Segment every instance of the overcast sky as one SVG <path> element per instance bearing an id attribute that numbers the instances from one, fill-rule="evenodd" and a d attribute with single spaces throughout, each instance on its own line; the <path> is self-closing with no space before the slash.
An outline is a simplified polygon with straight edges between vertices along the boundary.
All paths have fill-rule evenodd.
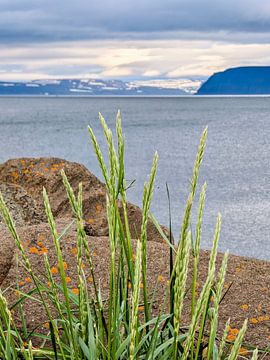
<path id="1" fill-rule="evenodd" d="M 270 65 L 270 0 L 114 0 L 0 0 L 0 80 L 22 80 L 42 78 L 85 77 L 131 79 L 173 78 L 204 77 L 228 67 L 247 65 Z"/>

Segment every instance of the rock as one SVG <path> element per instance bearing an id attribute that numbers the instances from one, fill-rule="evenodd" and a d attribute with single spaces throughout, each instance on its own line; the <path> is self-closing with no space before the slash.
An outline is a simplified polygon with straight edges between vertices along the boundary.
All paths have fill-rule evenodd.
<path id="1" fill-rule="evenodd" d="M 102 293 L 104 297 L 108 296 L 108 291 L 110 256 L 109 235 L 106 212 L 106 186 L 101 182 L 82 165 L 54 158 L 29 159 L 23 158 L 8 161 L 0 166 L 0 190 L 13 218 L 23 246 L 30 261 L 33 270 L 40 280 L 49 286 L 44 265 L 44 252 L 48 255 L 51 270 L 56 281 L 60 282 L 59 275 L 58 262 L 44 209 L 42 194 L 43 187 L 45 187 L 49 196 L 51 207 L 60 233 L 72 223 L 68 231 L 61 239 L 61 246 L 66 266 L 66 274 L 71 293 L 77 289 L 76 245 L 77 232 L 72 216 L 72 212 L 62 180 L 60 170 L 63 168 L 76 194 L 81 181 L 83 189 L 83 210 L 86 230 L 93 259 L 97 283 L 102 285 Z M 0 286 L 10 306 L 18 301 L 18 288 L 24 293 L 29 292 L 34 286 L 30 277 L 22 262 L 22 257 L 0 216 Z M 149 291 L 153 291 L 159 272 L 166 266 L 168 249 L 164 245 L 162 239 L 153 223 L 149 220 L 148 231 L 148 275 L 151 279 Z M 28 329 L 33 329 L 40 325 L 41 330 L 45 331 L 44 324 L 48 319 L 39 301 L 33 300 L 38 294 L 32 294 L 32 299 L 27 299 L 23 304 Z M 131 236 L 135 238 L 140 234 L 142 218 L 142 211 L 135 205 L 128 203 L 127 207 Z M 85 275 L 89 282 L 89 292 L 94 292 L 89 267 L 85 266 Z M 20 315 L 16 310 L 13 315 L 16 322 L 20 326 Z M 158 292 L 164 290 L 165 281 L 160 285 Z M 119 200 L 120 214 L 123 218 L 122 204 Z M 54 315 L 55 310 L 51 303 L 51 310 Z M 132 240 L 134 249 L 137 241 Z M 87 265 L 85 259 L 83 264 Z M 63 297 L 59 295 L 62 302 Z"/>
<path id="2" fill-rule="evenodd" d="M 32 269 L 41 281 L 50 288 L 51 284 L 47 278 L 43 254 L 47 254 L 50 265 L 50 271 L 56 283 L 60 283 L 58 261 L 49 228 L 45 216 L 42 197 L 42 187 L 47 189 L 59 234 L 65 229 L 70 228 L 61 237 L 61 245 L 66 271 L 66 278 L 70 292 L 70 298 L 78 292 L 76 257 L 77 234 L 70 207 L 59 171 L 63 168 L 75 192 L 81 181 L 83 185 L 83 207 L 88 241 L 92 256 L 96 281 L 101 290 L 103 299 L 108 299 L 111 251 L 108 235 L 108 227 L 106 219 L 106 187 L 82 165 L 54 158 L 42 158 L 40 159 L 17 159 L 8 161 L 0 166 L 0 190 L 14 218 L 22 244 L 31 263 Z M 269 262 L 230 256 L 225 284 L 224 296 L 219 313 L 219 335 L 223 331 L 225 323 L 230 316 L 232 325 L 236 330 L 240 328 L 245 318 L 249 318 L 249 326 L 245 341 L 261 348 L 268 345 L 270 302 L 270 291 Z M 0 220 L 0 287 L 6 298 L 10 307 L 17 302 L 20 293 L 27 293 L 35 287 L 22 262 L 22 257 L 9 233 Z M 169 278 L 169 247 L 162 240 L 152 222 L 148 224 L 147 263 L 148 294 L 155 294 L 154 315 L 168 298 L 166 291 Z M 36 291 L 22 303 L 28 330 L 48 332 L 46 326 L 47 318 Z M 132 237 L 136 238 L 140 232 L 142 213 L 137 206 L 128 203 L 127 208 Z M 183 325 L 188 326 L 190 319 L 191 276 L 193 263 L 191 257 L 186 296 L 181 320 Z M 197 292 L 201 290 L 208 270 L 209 252 L 201 251 Z M 83 258 L 83 267 L 89 288 L 89 293 L 93 295 L 93 282 L 86 259 Z M 12 313 L 16 324 L 21 325 L 20 315 L 16 309 Z M 217 270 L 222 261 L 222 254 L 218 254 Z M 53 315 L 57 315 L 52 303 L 48 303 Z M 135 251 L 136 240 L 132 240 L 133 251 Z M 63 301 L 63 296 L 59 293 L 59 300 Z M 118 203 L 121 215 L 121 202 Z M 166 301 L 164 308 L 169 305 Z"/>
<path id="3" fill-rule="evenodd" d="M 48 193 L 53 213 L 56 219 L 72 216 L 70 205 L 62 181 L 60 170 L 64 170 L 71 185 L 76 193 L 79 183 L 82 182 L 83 188 L 83 209 L 87 232 L 93 236 L 108 236 L 108 228 L 106 212 L 106 186 L 92 174 L 82 165 L 56 158 L 23 158 L 10 160 L 0 166 L 0 182 L 5 184 L 9 183 L 14 186 L 19 186 L 27 193 L 25 193 L 32 202 L 32 208 L 35 216 L 29 211 L 24 213 L 23 219 L 26 224 L 34 224 L 38 222 L 44 222 L 45 218 L 42 194 L 42 190 L 44 186 Z M 130 224 L 130 230 L 132 237 L 136 238 L 140 233 L 142 214 L 140 208 L 129 203 L 127 207 Z M 162 242 L 162 238 L 153 223 L 149 220 L 148 229 L 148 240 L 153 241 Z M 12 203 L 12 207 L 16 202 L 16 196 Z M 17 212 L 15 207 L 13 213 Z M 20 206 L 20 201 L 17 205 Z"/>
<path id="4" fill-rule="evenodd" d="M 60 278 L 57 258 L 49 227 L 46 223 L 23 227 L 19 228 L 18 232 L 22 243 L 32 266 L 34 273 L 49 286 L 45 271 L 43 253 L 47 253 L 53 278 L 60 284 Z M 34 286 L 29 274 L 24 268 L 21 255 L 17 249 L 15 249 L 13 256 L 9 257 L 9 270 L 4 279 L 2 278 L 0 284 L 0 288 L 5 291 L 5 295 L 10 305 L 14 304 L 18 299 L 18 291 L 15 285 L 18 284 L 20 290 L 25 293 L 31 290 Z M 110 258 L 111 254 L 108 237 L 96 237 L 91 236 L 87 237 L 94 265 L 95 278 L 97 283 L 101 285 L 102 295 L 105 300 L 108 297 L 109 287 L 109 276 Z M 165 288 L 165 275 L 168 279 L 168 249 L 164 244 L 152 242 L 148 242 L 148 274 L 151 279 L 149 289 L 150 293 L 153 291 L 158 277 L 162 272 L 164 279 L 157 290 L 160 298 Z M 61 247 L 66 270 L 66 274 L 68 281 L 68 286 L 71 292 L 78 288 L 77 278 L 76 257 L 76 226 L 73 224 L 61 239 Z M 40 329 L 42 329 L 47 319 L 45 312 L 39 302 L 29 299 L 24 302 L 23 308 L 27 315 L 26 320 L 30 330 L 40 324 Z M 89 290 L 93 295 L 93 282 L 86 259 L 84 259 L 83 266 L 86 278 L 88 282 Z M 71 223 L 71 219 L 61 219 L 56 221 L 59 234 Z M 7 230 L 1 229 L 0 234 L 1 239 L 11 242 L 13 242 Z M 13 315 L 17 323 L 20 324 L 19 314 L 15 312 Z M 55 312 L 54 307 L 50 303 L 50 309 Z M 135 252 L 136 241 L 133 241 L 133 247 Z M 32 296 L 39 299 L 37 293 Z M 0 257 L 0 270 L 2 265 Z"/>
<path id="5" fill-rule="evenodd" d="M 32 223 L 32 224 L 42 222 L 40 221 L 45 221 L 45 216 L 38 210 L 37 205 L 34 199 L 30 196 L 28 194 L 24 188 L 18 185 L 7 183 L 0 183 L 0 190 L 3 196 L 5 202 L 13 218 L 14 222 L 16 226 L 21 226 Z M 0 216 L 0 224 L 3 223 L 3 219 Z"/>
<path id="6" fill-rule="evenodd" d="M 15 250 L 14 241 L 10 236 L 10 235 L 5 232 L 3 232 L 3 228 L 1 226 L 0 229 L 0 243 L 1 241 L 0 250 L 0 286 L 6 277 L 10 269 Z M 2 234 L 7 234 L 5 235 Z"/>
<path id="7" fill-rule="evenodd" d="M 270 298 L 269 262 L 244 258 L 231 255 L 229 259 L 227 274 L 219 314 L 219 335 L 223 332 L 227 319 L 231 317 L 231 327 L 239 329 L 246 318 L 249 318 L 249 324 L 245 342 L 254 346 L 264 347 L 268 345 Z M 43 252 L 47 253 L 50 264 L 51 273 L 56 282 L 60 283 L 58 263 L 48 225 L 42 223 L 37 225 L 22 227 L 18 231 L 26 252 L 30 260 L 34 272 L 49 288 L 51 285 L 45 275 Z M 13 254 L 10 245 L 12 241 L 7 231 L 1 228 L 0 233 L 1 241 L 8 245 L 1 246 L 0 257 L 0 286 L 11 307 L 18 299 L 17 283 L 22 294 L 29 292 L 34 286 L 29 275 L 23 266 L 21 255 L 16 249 Z M 169 249 L 167 245 L 150 241 L 147 245 L 147 268 L 148 292 L 151 296 L 155 291 L 154 314 L 158 314 L 158 309 L 168 306 L 168 299 L 166 291 L 169 278 Z M 109 283 L 109 271 L 111 254 L 108 237 L 98 237 L 88 236 L 87 238 L 92 256 L 96 281 L 100 285 L 103 299 L 108 299 Z M 61 245 L 70 295 L 78 291 L 76 261 L 76 230 L 74 223 L 61 239 Z M 29 330 L 33 328 L 37 331 L 49 331 L 46 327 L 47 317 L 38 301 L 28 299 L 23 302 L 23 309 L 27 315 L 25 319 Z M 193 264 L 191 256 L 187 288 L 181 321 L 183 328 L 189 324 L 190 305 L 191 273 Z M 200 255 L 200 263 L 197 292 L 200 292 L 208 270 L 209 252 L 202 251 Z M 84 258 L 83 269 L 85 273 L 90 294 L 93 294 L 93 280 L 89 271 L 89 266 Z M 71 219 L 60 219 L 56 222 L 59 233 L 70 224 Z M 16 323 L 21 324 L 18 312 L 14 311 L 13 316 Z M 219 269 L 222 259 L 222 254 L 218 254 L 217 261 L 217 269 Z M 56 315 L 54 307 L 48 302 L 50 308 L 53 314 Z M 30 296 L 39 300 L 38 294 L 34 293 Z M 134 252 L 137 241 L 132 241 Z M 3 262 L 4 258 L 6 262 L 6 270 Z M 7 262 L 7 253 L 10 257 Z M 59 294 L 61 301 L 63 297 Z"/>

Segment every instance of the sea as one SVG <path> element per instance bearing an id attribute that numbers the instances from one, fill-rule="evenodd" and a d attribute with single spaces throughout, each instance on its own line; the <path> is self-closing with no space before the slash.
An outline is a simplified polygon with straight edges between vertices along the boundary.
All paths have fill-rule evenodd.
<path id="1" fill-rule="evenodd" d="M 218 212 L 222 214 L 222 226 L 219 247 L 220 252 L 228 250 L 232 254 L 270 260 L 270 97 L 210 97 L 186 96 L 182 97 L 6 97 L 0 98 L 0 161 L 21 157 L 57 157 L 84 164 L 88 169 L 102 180 L 101 172 L 91 144 L 87 128 L 91 125 L 105 155 L 106 148 L 103 134 L 98 117 L 100 111 L 113 131 L 117 112 L 120 108 L 126 147 L 126 182 L 131 185 L 127 194 L 130 201 L 140 206 L 142 202 L 143 183 L 148 179 L 155 150 L 159 156 L 157 176 L 151 211 L 161 224 L 169 226 L 169 205 L 166 184 L 169 190 L 172 226 L 174 238 L 178 239 L 186 201 L 188 195 L 194 162 L 200 137 L 205 127 L 208 126 L 207 146 L 199 177 L 198 188 L 192 218 L 191 231 L 195 232 L 198 198 L 202 183 L 207 182 L 207 190 L 202 231 L 202 248 L 210 249 Z"/>

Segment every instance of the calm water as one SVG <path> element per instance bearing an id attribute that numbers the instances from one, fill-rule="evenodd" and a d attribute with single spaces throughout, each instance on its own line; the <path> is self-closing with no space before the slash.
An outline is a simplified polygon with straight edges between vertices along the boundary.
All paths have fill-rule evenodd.
<path id="1" fill-rule="evenodd" d="M 129 191 L 129 200 L 139 205 L 144 181 L 149 173 L 153 154 L 156 149 L 160 155 L 156 188 L 152 210 L 158 219 L 164 224 L 168 224 L 168 207 L 165 184 L 169 185 L 172 201 L 173 225 L 175 238 L 177 236 L 189 187 L 189 181 L 200 135 L 205 126 L 209 125 L 209 133 L 205 158 L 200 175 L 200 185 L 206 180 L 208 190 L 204 217 L 203 248 L 210 248 L 217 211 L 222 212 L 223 220 L 220 250 L 229 249 L 231 253 L 266 259 L 270 259 L 270 98 L 195 98 L 0 98 L 0 139 L 1 143 L 0 160 L 2 162 L 10 158 L 21 157 L 55 156 L 85 164 L 92 172 L 100 176 L 100 172 L 88 138 L 87 125 L 91 124 L 95 131 L 99 140 L 103 141 L 102 134 L 98 121 L 98 111 L 102 112 L 110 126 L 114 125 L 116 110 L 121 109 L 126 140 L 127 178 L 131 180 L 136 179 L 136 183 Z"/>

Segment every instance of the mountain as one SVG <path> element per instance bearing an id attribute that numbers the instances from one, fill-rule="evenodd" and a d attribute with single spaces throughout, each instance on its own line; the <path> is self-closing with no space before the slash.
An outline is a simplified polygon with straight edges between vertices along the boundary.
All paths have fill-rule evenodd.
<path id="1" fill-rule="evenodd" d="M 247 67 L 240 67 L 228 69 L 222 72 L 215 73 L 205 82 L 202 85 L 197 92 L 198 95 L 261 95 L 270 94 L 270 66 L 251 66 Z"/>
<path id="2" fill-rule="evenodd" d="M 155 83 L 146 81 L 130 82 L 126 82 L 118 80 L 109 80 L 85 79 L 64 79 L 60 80 L 37 80 L 26 82 L 0 82 L 0 95 L 49 95 L 53 96 L 70 95 L 90 96 L 107 95 L 186 95 L 195 92 L 200 84 L 200 82 L 191 80 L 173 80 L 170 84 L 170 81 L 160 80 Z"/>
<path id="3" fill-rule="evenodd" d="M 203 80 L 201 79 L 193 79 L 182 78 L 178 79 L 163 79 L 143 80 L 135 81 L 131 83 L 134 86 L 149 86 L 157 88 L 170 89 L 179 89 L 189 94 L 193 94 L 197 92 L 198 88 L 202 85 Z"/>

